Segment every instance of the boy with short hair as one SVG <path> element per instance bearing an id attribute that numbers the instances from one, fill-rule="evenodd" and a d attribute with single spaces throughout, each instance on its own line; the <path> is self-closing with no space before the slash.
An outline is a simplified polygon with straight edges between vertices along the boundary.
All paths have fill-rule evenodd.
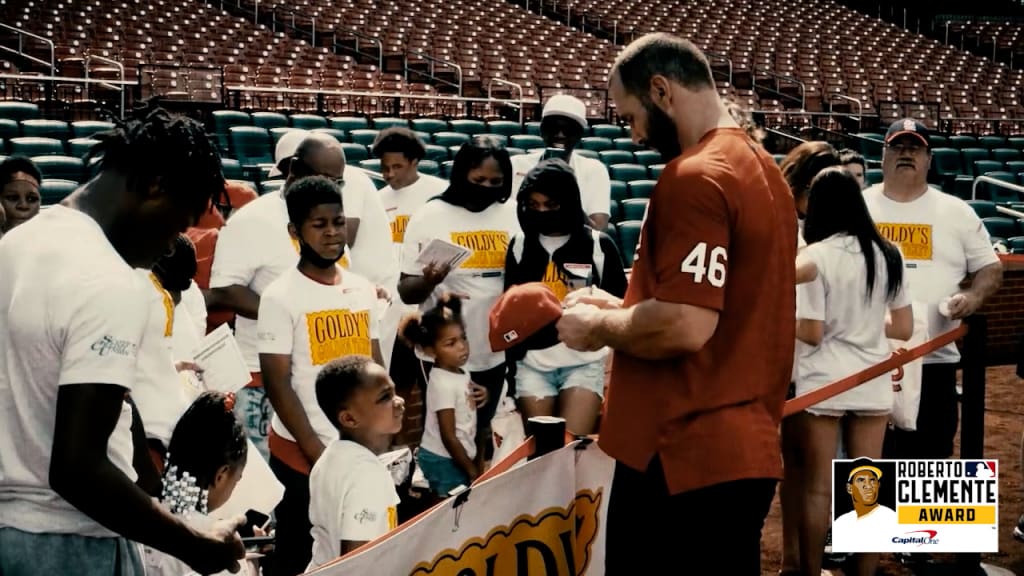
<path id="1" fill-rule="evenodd" d="M 306 571 L 314 569 L 385 534 L 397 526 L 397 506 L 400 500 L 390 472 L 378 457 L 390 448 L 393 435 L 401 431 L 405 400 L 395 394 L 395 387 L 385 368 L 367 356 L 352 355 L 327 363 L 316 379 L 316 396 L 320 407 L 340 433 L 340 437 L 331 442 L 313 468 L 310 477 L 310 516 L 313 537 L 312 560 Z"/>
<path id="2" fill-rule="evenodd" d="M 300 250 L 298 266 L 285 272 L 267 287 L 260 299 L 257 328 L 262 377 L 274 411 L 269 436 L 270 466 L 285 488 L 284 497 L 275 510 L 277 534 L 274 576 L 293 576 L 302 572 L 309 562 L 312 543 L 309 519 L 309 472 L 328 444 L 337 438 L 337 428 L 318 406 L 314 382 L 320 369 L 334 359 L 353 354 L 372 356 L 379 362 L 377 291 L 371 282 L 336 265 L 346 246 L 345 220 L 340 187 L 327 177 L 313 176 L 294 181 L 284 192 L 289 218 L 288 231 Z"/>

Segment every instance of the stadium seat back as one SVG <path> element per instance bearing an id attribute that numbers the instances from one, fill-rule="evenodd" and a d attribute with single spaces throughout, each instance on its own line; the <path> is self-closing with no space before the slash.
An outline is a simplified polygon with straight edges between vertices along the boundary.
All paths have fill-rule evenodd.
<path id="1" fill-rule="evenodd" d="M 20 137 L 11 139 L 8 143 L 8 148 L 11 154 L 32 157 L 50 155 L 65 155 L 65 149 L 62 141 L 57 139 L 40 137 Z"/>
<path id="2" fill-rule="evenodd" d="M 52 205 L 57 204 L 63 200 L 78 188 L 79 184 L 77 181 L 62 179 L 44 179 L 40 186 L 41 205 Z"/>
<path id="3" fill-rule="evenodd" d="M 284 115 L 279 113 L 265 112 L 254 112 L 251 116 L 253 126 L 269 130 L 273 128 L 285 127 L 289 126 L 288 118 Z"/>
<path id="4" fill-rule="evenodd" d="M 294 114 L 290 116 L 290 125 L 295 128 L 307 130 L 312 130 L 318 128 L 327 128 L 329 125 L 328 120 L 322 116 L 311 114 Z"/>
<path id="5" fill-rule="evenodd" d="M 60 179 L 78 182 L 85 181 L 85 166 L 81 158 L 68 156 L 44 156 L 33 158 L 33 161 L 39 169 L 44 179 Z"/>

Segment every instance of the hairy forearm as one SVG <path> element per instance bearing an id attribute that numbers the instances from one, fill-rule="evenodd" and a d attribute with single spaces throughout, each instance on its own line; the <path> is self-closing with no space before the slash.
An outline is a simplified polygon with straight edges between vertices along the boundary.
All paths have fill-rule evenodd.
<path id="1" fill-rule="evenodd" d="M 659 303 L 654 299 L 644 301 L 629 308 L 601 311 L 601 321 L 595 325 L 595 337 L 599 342 L 615 350 L 638 358 L 652 360 L 667 359 L 687 352 L 679 346 L 680 335 L 677 331 L 686 329 L 677 322 L 672 315 L 666 314 Z"/>
<path id="2" fill-rule="evenodd" d="M 996 293 L 1002 285 L 1003 275 L 1003 267 L 1001 262 L 984 267 L 976 273 L 973 279 L 969 290 L 982 301 Z"/>

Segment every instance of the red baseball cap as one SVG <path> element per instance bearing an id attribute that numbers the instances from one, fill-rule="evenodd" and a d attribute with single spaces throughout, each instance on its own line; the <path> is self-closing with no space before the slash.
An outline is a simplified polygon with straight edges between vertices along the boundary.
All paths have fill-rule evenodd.
<path id="1" fill-rule="evenodd" d="M 501 352 L 520 344 L 549 325 L 560 320 L 562 313 L 562 304 L 552 290 L 546 285 L 540 282 L 532 282 L 511 287 L 503 293 L 491 308 L 489 316 L 489 340 L 492 351 Z"/>

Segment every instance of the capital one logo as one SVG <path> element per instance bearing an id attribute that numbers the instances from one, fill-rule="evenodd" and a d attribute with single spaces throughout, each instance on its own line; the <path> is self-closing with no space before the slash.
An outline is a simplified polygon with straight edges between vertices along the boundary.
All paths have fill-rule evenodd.
<path id="1" fill-rule="evenodd" d="M 113 354 L 118 356 L 131 357 L 136 354 L 137 346 L 136 344 L 127 340 L 119 339 L 106 335 L 96 341 L 91 345 L 90 350 L 94 351 L 101 357 Z"/>

